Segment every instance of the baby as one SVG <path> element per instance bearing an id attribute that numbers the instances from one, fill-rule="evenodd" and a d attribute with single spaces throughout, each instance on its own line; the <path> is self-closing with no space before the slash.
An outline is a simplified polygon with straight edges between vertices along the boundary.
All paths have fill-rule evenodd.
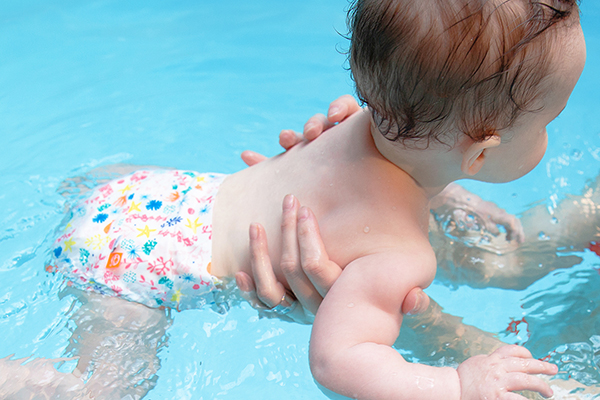
<path id="1" fill-rule="evenodd" d="M 469 178 L 490 182 L 507 182 L 528 173 L 540 160 L 546 148 L 546 125 L 563 110 L 584 66 L 585 49 L 575 0 L 534 1 L 528 0 L 453 0 L 449 1 L 367 0 L 355 2 L 350 15 L 351 35 L 350 64 L 360 98 L 370 107 L 324 133 L 315 143 L 297 145 L 286 153 L 229 176 L 172 170 L 143 170 L 103 185 L 76 207 L 53 251 L 56 267 L 77 286 L 155 307 L 163 305 L 181 309 L 205 305 L 218 288 L 238 272 L 251 273 L 247 226 L 253 239 L 265 233 L 272 239 L 269 254 L 275 265 L 285 266 L 280 239 L 281 219 L 273 213 L 285 196 L 284 208 L 297 207 L 298 202 L 310 207 L 316 216 L 331 260 L 344 270 L 323 301 L 314 321 L 310 350 L 311 369 L 318 382 L 336 392 L 356 399 L 480 399 L 521 398 L 512 391 L 533 390 L 550 397 L 551 389 L 536 374 L 555 374 L 556 366 L 532 359 L 525 349 L 508 345 L 490 355 L 470 358 L 456 370 L 408 363 L 391 346 L 399 334 L 405 297 L 414 287 L 428 287 L 436 273 L 436 260 L 428 240 L 429 200 L 454 180 Z M 284 285 L 289 286 L 280 268 L 274 273 Z M 302 207 L 298 218 L 308 218 L 310 211 Z"/>

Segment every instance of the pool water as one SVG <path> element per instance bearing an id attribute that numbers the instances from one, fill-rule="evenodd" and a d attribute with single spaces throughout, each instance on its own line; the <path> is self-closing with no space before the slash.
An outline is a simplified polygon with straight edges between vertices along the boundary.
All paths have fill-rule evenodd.
<path id="1" fill-rule="evenodd" d="M 309 115 L 324 111 L 331 100 L 353 90 L 343 52 L 348 43 L 338 32 L 345 32 L 346 0 L 183 1 L 130 1 L 102 0 L 49 2 L 37 0 L 5 0 L 0 3 L 0 106 L 0 315 L 0 356 L 59 358 L 64 355 L 73 326 L 68 317 L 74 297 L 58 295 L 64 285 L 60 279 L 43 271 L 53 233 L 62 219 L 66 199 L 56 192 L 63 180 L 102 165 L 126 163 L 229 173 L 245 167 L 238 155 L 247 148 L 272 156 L 280 151 L 276 137 L 281 128 L 300 129 Z M 161 365 L 156 386 L 146 399 L 326 399 L 310 375 L 307 356 L 310 327 L 260 316 L 244 302 L 222 313 L 209 309 L 176 313 L 167 334 L 168 345 L 160 350 Z M 565 371 L 588 384 L 600 384 L 600 258 L 590 250 L 576 252 L 581 261 L 569 269 L 556 271 L 519 290 L 485 288 L 437 280 L 427 292 L 449 313 L 482 330 L 498 334 L 504 342 L 524 344 L 538 357 L 550 356 Z M 549 128 L 550 148 L 539 166 L 529 175 L 511 184 L 493 185 L 465 181 L 464 186 L 518 215 L 535 203 L 551 208 L 571 194 L 578 194 L 600 170 L 600 124 L 597 118 L 600 65 L 600 3 L 589 0 L 582 3 L 582 22 L 588 45 L 588 64 L 566 110 Z M 445 363 L 443 350 L 417 357 L 429 344 L 421 343 L 413 358 L 432 363 Z"/>

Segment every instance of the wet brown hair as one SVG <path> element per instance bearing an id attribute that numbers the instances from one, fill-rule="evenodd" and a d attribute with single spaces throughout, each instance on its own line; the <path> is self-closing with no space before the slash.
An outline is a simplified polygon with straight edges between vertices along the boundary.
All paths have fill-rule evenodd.
<path id="1" fill-rule="evenodd" d="M 531 107 L 540 93 L 540 84 L 550 71 L 549 50 L 557 37 L 550 28 L 572 16 L 579 17 L 578 0 L 358 0 L 352 4 L 348 18 L 351 39 L 349 59 L 359 98 L 373 111 L 374 120 L 382 134 L 389 140 L 428 146 L 433 141 L 449 144 L 446 132 L 452 130 L 464 133 L 476 141 L 484 140 L 498 130 L 510 127 L 523 112 L 537 111 Z"/>

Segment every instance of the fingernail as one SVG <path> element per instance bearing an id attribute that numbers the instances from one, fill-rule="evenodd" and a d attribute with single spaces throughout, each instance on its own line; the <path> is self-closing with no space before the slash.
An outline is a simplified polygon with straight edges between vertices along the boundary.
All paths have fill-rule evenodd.
<path id="1" fill-rule="evenodd" d="M 252 223 L 250 226 L 249 231 L 249 235 L 251 240 L 256 240 L 258 237 L 258 226 L 256 223 Z"/>
<path id="2" fill-rule="evenodd" d="M 422 305 L 427 301 L 426 298 L 427 295 L 422 291 L 421 291 L 418 296 L 415 304 L 413 308 L 408 314 L 409 315 L 415 315 L 420 313 L 424 310 L 421 310 Z"/>
<path id="3" fill-rule="evenodd" d="M 283 209 L 286 210 L 290 210 L 293 208 L 294 204 L 294 196 L 290 194 L 289 194 L 284 197 L 283 205 Z"/>
<path id="4" fill-rule="evenodd" d="M 304 220 L 308 219 L 309 215 L 308 209 L 305 207 L 301 207 L 299 211 L 298 212 L 298 220 Z"/>
<path id="5" fill-rule="evenodd" d="M 328 114 L 328 118 L 330 118 L 338 114 L 341 110 L 339 106 L 333 106 L 329 109 Z"/>
<path id="6" fill-rule="evenodd" d="M 417 300 L 414 306 L 407 314 L 408 315 L 414 315 L 418 312 L 419 306 L 421 302 L 421 296 L 420 294 L 417 298 Z"/>
<path id="7" fill-rule="evenodd" d="M 312 123 L 307 123 L 304 127 L 304 132 L 308 132 L 316 128 L 316 124 Z"/>

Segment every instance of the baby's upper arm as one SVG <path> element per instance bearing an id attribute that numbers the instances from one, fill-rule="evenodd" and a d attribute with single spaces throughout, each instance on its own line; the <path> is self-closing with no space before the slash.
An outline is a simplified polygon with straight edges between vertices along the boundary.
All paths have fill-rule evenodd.
<path id="1" fill-rule="evenodd" d="M 426 287 L 435 276 L 435 258 L 430 246 L 421 248 L 420 244 L 412 245 L 405 251 L 390 251 L 361 257 L 347 266 L 326 296 L 318 311 L 313 328 L 310 345 L 310 366 L 314 377 L 324 387 L 348 397 L 364 399 L 417 398 L 438 399 L 442 398 L 455 399 L 460 398 L 460 381 L 454 368 L 440 368 L 407 362 L 392 346 L 398 335 L 402 319 L 402 304 L 408 292 L 416 286 Z M 424 381 L 429 382 L 427 387 L 420 385 Z"/>
<path id="2" fill-rule="evenodd" d="M 325 348 L 332 350 L 337 347 L 344 347 L 366 342 L 391 345 L 397 338 L 402 320 L 402 304 L 408 292 L 415 287 L 428 287 L 435 275 L 435 256 L 428 243 L 364 256 L 347 265 L 339 278 L 328 293 L 320 307 L 315 320 L 311 342 L 311 358 L 314 350 L 319 353 Z"/>

